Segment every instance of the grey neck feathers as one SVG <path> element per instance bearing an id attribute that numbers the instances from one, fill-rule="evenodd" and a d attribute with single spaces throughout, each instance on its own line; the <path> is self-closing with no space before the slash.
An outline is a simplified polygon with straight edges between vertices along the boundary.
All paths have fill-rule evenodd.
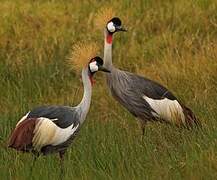
<path id="1" fill-rule="evenodd" d="M 105 28 L 104 35 L 104 68 L 105 66 L 108 70 L 112 70 L 113 67 L 112 62 L 112 42 L 111 44 L 107 43 L 107 39 L 108 33 L 106 29 Z"/>
<path id="2" fill-rule="evenodd" d="M 89 77 L 88 73 L 89 73 L 88 67 L 84 68 L 83 67 L 82 74 L 82 79 L 84 88 L 84 92 L 83 97 L 80 103 L 77 107 L 77 110 L 80 115 L 80 123 L 82 124 L 84 121 L 89 110 L 91 101 L 92 91 L 92 87 Z"/>

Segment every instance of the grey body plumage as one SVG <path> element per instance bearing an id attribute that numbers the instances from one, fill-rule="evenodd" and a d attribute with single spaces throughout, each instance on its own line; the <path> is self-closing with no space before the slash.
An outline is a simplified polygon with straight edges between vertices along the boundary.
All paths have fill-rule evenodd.
<path id="1" fill-rule="evenodd" d="M 79 113 L 78 113 L 76 108 L 75 107 L 65 106 L 42 106 L 34 109 L 28 114 L 27 118 L 37 118 L 44 117 L 52 120 L 58 127 L 62 128 L 66 128 L 71 125 L 73 124 L 75 127 L 79 122 Z"/>
<path id="2" fill-rule="evenodd" d="M 175 96 L 164 87 L 157 83 L 146 78 L 124 71 L 118 69 L 113 67 L 111 71 L 111 74 L 107 75 L 106 74 L 107 79 L 107 83 L 112 95 L 113 95 L 115 99 L 119 101 L 123 106 L 135 116 L 144 120 L 159 120 L 153 114 L 153 112 L 156 113 L 155 111 L 143 97 L 145 95 L 153 99 L 164 99 L 165 97 L 171 100 L 177 100 Z"/>

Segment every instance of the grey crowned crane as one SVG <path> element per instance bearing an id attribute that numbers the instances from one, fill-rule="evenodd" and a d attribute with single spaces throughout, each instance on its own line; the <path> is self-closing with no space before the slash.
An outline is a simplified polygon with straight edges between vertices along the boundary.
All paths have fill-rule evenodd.
<path id="1" fill-rule="evenodd" d="M 196 117 L 193 112 L 176 98 L 168 89 L 156 82 L 141 76 L 128 72 L 120 70 L 114 67 L 112 63 L 112 50 L 113 36 L 116 32 L 125 31 L 121 24 L 121 20 L 117 17 L 113 17 L 109 16 L 112 14 L 109 9 L 107 15 L 105 11 L 100 20 L 102 23 L 102 19 L 104 20 L 102 25 L 104 26 L 104 66 L 112 72 L 106 75 L 107 80 L 107 84 L 110 90 L 113 97 L 140 121 L 142 130 L 144 135 L 145 124 L 149 121 L 155 121 L 166 122 L 174 124 L 178 126 L 193 127 L 193 125 L 200 125 L 200 121 Z M 95 25 L 100 26 L 99 23 Z"/>
<path id="2" fill-rule="evenodd" d="M 71 143 L 77 133 L 85 120 L 87 113 L 88 113 L 91 101 L 92 89 L 93 75 L 98 71 L 110 72 L 105 68 L 103 66 L 103 60 L 97 56 L 95 57 L 97 49 L 95 45 L 81 46 L 77 45 L 74 49 L 74 55 L 70 60 L 78 70 L 82 67 L 82 79 L 84 88 L 84 92 L 83 97 L 81 101 L 78 105 L 74 107 L 66 106 L 46 106 L 38 107 L 27 113 L 17 124 L 10 137 L 8 146 L 16 150 L 26 152 L 31 152 L 37 155 L 46 155 L 52 153 L 59 153 L 60 158 L 61 162 L 61 171 L 63 167 L 63 161 L 64 155 L 68 147 Z"/>

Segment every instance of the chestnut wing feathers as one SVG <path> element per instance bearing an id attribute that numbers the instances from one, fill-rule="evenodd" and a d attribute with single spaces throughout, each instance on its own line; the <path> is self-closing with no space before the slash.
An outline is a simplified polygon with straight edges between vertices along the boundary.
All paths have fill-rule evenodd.
<path id="1" fill-rule="evenodd" d="M 34 131 L 36 123 L 37 123 L 37 119 L 31 118 L 32 119 L 28 119 L 28 121 L 25 120 L 20 123 L 19 124 L 14 130 L 11 135 L 9 139 L 9 141 L 8 146 L 21 151 L 28 151 L 32 149 L 32 139 L 34 135 Z"/>

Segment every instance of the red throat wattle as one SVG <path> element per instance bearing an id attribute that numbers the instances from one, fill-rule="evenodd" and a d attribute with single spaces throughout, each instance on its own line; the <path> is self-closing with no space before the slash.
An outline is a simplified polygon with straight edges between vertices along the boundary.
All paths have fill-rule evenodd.
<path id="1" fill-rule="evenodd" d="M 112 35 L 110 34 L 108 34 L 106 38 L 107 43 L 110 44 L 112 43 Z"/>
<path id="2" fill-rule="evenodd" d="M 96 81 L 94 80 L 92 75 L 89 75 L 89 77 L 92 87 L 94 85 Z"/>

